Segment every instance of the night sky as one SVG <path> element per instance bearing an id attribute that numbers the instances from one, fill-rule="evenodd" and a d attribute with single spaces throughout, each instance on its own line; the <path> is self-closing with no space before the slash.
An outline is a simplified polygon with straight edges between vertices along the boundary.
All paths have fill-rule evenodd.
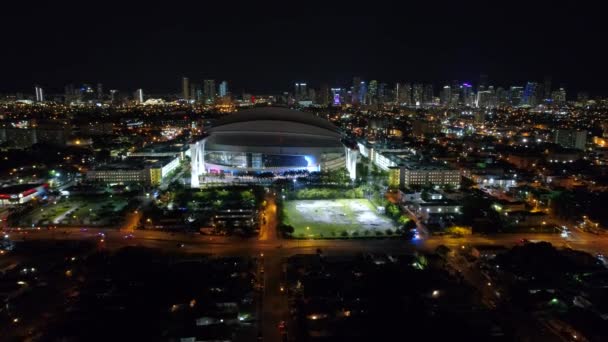
<path id="1" fill-rule="evenodd" d="M 606 27 L 603 9 L 584 1 L 571 1 L 569 5 L 529 2 L 500 1 L 472 2 L 468 1 L 430 2 L 423 6 L 404 1 L 402 5 L 373 1 L 340 3 L 302 1 L 265 3 L 249 0 L 246 5 L 233 1 L 215 1 L 226 6 L 211 5 L 208 0 L 189 3 L 166 1 L 161 4 L 101 1 L 36 4 L 24 1 L 19 5 L 3 4 L 0 16 L 0 29 L 3 48 L 0 54 L 0 92 L 31 91 L 36 83 L 51 91 L 62 92 L 66 83 L 103 83 L 105 89 L 133 90 L 142 87 L 146 93 L 178 92 L 182 75 L 194 82 L 207 78 L 229 81 L 231 91 L 272 92 L 292 90 L 294 82 L 303 81 L 315 86 L 326 80 L 332 86 L 348 86 L 355 75 L 387 82 L 404 81 L 434 82 L 437 89 L 443 82 L 455 79 L 477 83 L 480 74 L 487 74 L 492 85 L 522 84 L 528 80 L 543 81 L 544 75 L 552 75 L 553 87 L 566 86 L 569 91 L 588 90 L 593 94 L 608 94 L 606 62 Z"/>

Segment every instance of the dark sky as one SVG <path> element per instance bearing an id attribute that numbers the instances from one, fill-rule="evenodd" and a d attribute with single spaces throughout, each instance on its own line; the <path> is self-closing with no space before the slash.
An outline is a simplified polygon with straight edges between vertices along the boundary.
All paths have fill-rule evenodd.
<path id="1" fill-rule="evenodd" d="M 564 84 L 570 91 L 588 90 L 595 94 L 607 94 L 606 46 L 607 42 L 605 10 L 592 2 L 569 1 L 567 6 L 556 2 L 472 1 L 426 2 L 422 6 L 408 0 L 392 3 L 371 0 L 343 2 L 284 1 L 280 2 L 197 1 L 189 3 L 168 0 L 157 5 L 150 1 L 138 3 L 126 0 L 119 2 L 97 0 L 75 2 L 53 1 L 42 5 L 20 0 L 20 5 L 3 3 L 0 15 L 0 92 L 30 91 L 38 83 L 50 91 L 61 91 L 66 83 L 103 83 L 105 88 L 129 91 L 142 87 L 146 93 L 179 91 L 181 76 L 186 75 L 193 81 L 209 78 L 228 80 L 232 91 L 272 92 L 292 89 L 294 81 L 303 81 L 313 85 L 326 81 L 333 86 L 348 86 L 354 75 L 388 82 L 403 81 L 433 82 L 438 86 L 445 81 L 455 79 L 476 83 L 481 73 L 489 74 L 490 83 L 498 85 L 521 84 L 528 80 L 542 81 L 545 74 L 552 76 L 554 87 Z"/>

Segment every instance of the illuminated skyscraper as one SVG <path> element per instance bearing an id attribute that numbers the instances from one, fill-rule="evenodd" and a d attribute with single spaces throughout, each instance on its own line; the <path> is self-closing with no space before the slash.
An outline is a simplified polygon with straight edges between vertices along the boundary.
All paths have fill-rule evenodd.
<path id="1" fill-rule="evenodd" d="M 36 102 L 43 102 L 44 100 L 44 93 L 43 89 L 39 86 L 35 86 L 35 92 Z"/>
<path id="2" fill-rule="evenodd" d="M 137 89 L 134 94 L 134 98 L 136 102 L 136 103 L 140 104 L 144 102 L 144 98 L 143 89 L 139 88 L 141 89 Z"/>
<path id="3" fill-rule="evenodd" d="M 511 86 L 509 92 L 509 101 L 512 106 L 518 106 L 522 103 L 523 91 L 523 87 L 519 86 Z"/>
<path id="4" fill-rule="evenodd" d="M 380 83 L 378 86 L 378 90 L 377 95 L 378 99 L 378 103 L 383 104 L 389 100 L 390 98 L 391 89 L 389 89 L 387 84 L 385 83 Z"/>
<path id="5" fill-rule="evenodd" d="M 367 94 L 367 98 L 365 102 L 370 104 L 379 102 L 378 101 L 378 81 L 376 80 L 371 80 L 369 84 L 368 92 Z"/>
<path id="6" fill-rule="evenodd" d="M 324 106 L 328 106 L 330 102 L 330 90 L 328 85 L 326 84 L 322 84 L 319 92 L 318 97 L 316 102 L 321 105 Z"/>
<path id="7" fill-rule="evenodd" d="M 216 91 L 215 80 L 209 79 L 205 80 L 204 79 L 203 88 L 203 94 L 204 100 L 206 104 L 211 104 L 215 101 Z"/>
<path id="8" fill-rule="evenodd" d="M 361 81 L 359 88 L 359 92 L 358 97 L 359 97 L 358 101 L 360 104 L 364 104 L 366 103 L 365 100 L 367 97 L 368 89 L 367 84 L 363 81 Z"/>
<path id="9" fill-rule="evenodd" d="M 428 105 L 433 103 L 434 96 L 433 85 L 431 84 L 427 84 L 425 85 L 424 86 L 423 99 L 423 103 Z"/>
<path id="10" fill-rule="evenodd" d="M 307 88 L 307 84 L 305 83 L 296 83 L 295 85 L 294 94 L 295 100 L 296 102 L 306 100 L 308 96 Z"/>
<path id="11" fill-rule="evenodd" d="M 118 102 L 118 94 L 119 96 L 118 90 L 114 89 L 110 90 L 110 100 L 113 105 L 117 104 Z"/>
<path id="12" fill-rule="evenodd" d="M 538 103 L 538 84 L 535 82 L 528 82 L 525 87 L 523 93 L 522 100 L 522 104 L 525 105 L 532 106 L 536 106 Z"/>
<path id="13" fill-rule="evenodd" d="M 441 105 L 445 107 L 449 107 L 450 106 L 451 94 L 451 88 L 449 85 L 445 85 L 442 89 L 440 93 L 440 101 Z"/>
<path id="14" fill-rule="evenodd" d="M 222 98 L 226 97 L 228 93 L 228 84 L 225 80 L 221 82 L 219 86 L 219 96 Z"/>
<path id="15" fill-rule="evenodd" d="M 342 96 L 343 90 L 340 88 L 331 88 L 331 92 L 332 96 L 331 103 L 333 106 L 337 106 L 341 105 L 343 101 Z"/>
<path id="16" fill-rule="evenodd" d="M 562 105 L 566 103 L 566 92 L 565 88 L 561 87 L 560 86 L 559 90 L 552 91 L 551 98 L 555 104 L 560 105 Z"/>
<path id="17" fill-rule="evenodd" d="M 360 95 L 361 79 L 360 77 L 353 77 L 353 82 L 351 90 L 351 102 L 353 105 L 357 105 L 361 103 L 360 99 Z"/>
<path id="18" fill-rule="evenodd" d="M 544 88 L 543 86 L 544 91 L 542 95 L 543 95 L 543 99 L 550 99 L 552 95 L 552 93 L 551 76 L 545 76 L 544 81 Z"/>
<path id="19" fill-rule="evenodd" d="M 187 101 L 191 100 L 190 99 L 190 91 L 189 78 L 185 77 L 183 77 L 182 80 L 182 98 Z"/>
<path id="20" fill-rule="evenodd" d="M 480 108 L 494 108 L 496 105 L 496 98 L 493 86 L 490 86 L 484 90 L 479 90 L 477 94 L 476 102 L 476 106 Z"/>
<path id="21" fill-rule="evenodd" d="M 198 102 L 203 101 L 202 89 L 201 88 L 200 84 L 199 84 L 192 82 L 191 84 L 190 82 L 189 96 L 189 100 L 191 101 Z"/>
<path id="22" fill-rule="evenodd" d="M 412 102 L 417 106 L 422 105 L 423 101 L 423 95 L 424 89 L 423 84 L 414 84 L 412 88 Z"/>
<path id="23" fill-rule="evenodd" d="M 461 86 L 461 91 L 462 101 L 464 105 L 469 107 L 473 106 L 475 101 L 475 97 L 472 89 L 472 85 L 468 83 L 463 83 Z"/>
<path id="24" fill-rule="evenodd" d="M 104 95 L 103 91 L 103 87 L 102 83 L 97 83 L 97 99 L 99 100 L 103 100 Z"/>

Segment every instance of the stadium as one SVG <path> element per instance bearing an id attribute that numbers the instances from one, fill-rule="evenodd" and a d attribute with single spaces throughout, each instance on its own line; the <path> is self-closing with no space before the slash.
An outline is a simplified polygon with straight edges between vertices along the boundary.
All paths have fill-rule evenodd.
<path id="1" fill-rule="evenodd" d="M 278 173 L 295 170 L 306 170 L 310 171 L 333 170 L 346 167 L 352 180 L 355 176 L 357 150 L 347 147 L 342 141 L 342 137 L 333 124 L 312 114 L 290 109 L 274 107 L 266 107 L 245 110 L 226 116 L 207 130 L 207 135 L 201 140 L 192 143 L 190 149 L 192 168 L 192 187 L 200 187 L 200 176 L 206 173 L 215 173 L 222 172 L 234 175 L 267 172 Z"/>

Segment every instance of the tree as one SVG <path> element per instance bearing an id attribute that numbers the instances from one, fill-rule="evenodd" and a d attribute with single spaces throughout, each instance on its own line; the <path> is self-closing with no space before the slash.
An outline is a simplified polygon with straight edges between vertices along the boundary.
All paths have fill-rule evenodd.
<path id="1" fill-rule="evenodd" d="M 255 199 L 255 197 L 252 191 L 247 190 L 240 192 L 241 200 L 244 202 L 253 203 L 253 202 Z"/>
<path id="2" fill-rule="evenodd" d="M 407 216 L 405 215 L 400 215 L 398 221 L 399 224 L 403 225 L 412 220 Z"/>
<path id="3" fill-rule="evenodd" d="M 386 208 L 386 211 L 390 217 L 395 218 L 397 218 L 400 214 L 400 210 L 398 206 L 394 204 L 390 203 L 392 204 L 388 204 Z"/>
<path id="4" fill-rule="evenodd" d="M 295 230 L 293 226 L 284 224 L 280 224 L 278 228 L 279 232 L 284 236 L 291 236 L 294 232 Z"/>
<path id="5" fill-rule="evenodd" d="M 403 226 L 402 229 L 405 231 L 409 231 L 417 227 L 416 224 L 416 222 L 412 220 L 408 220 Z"/>

